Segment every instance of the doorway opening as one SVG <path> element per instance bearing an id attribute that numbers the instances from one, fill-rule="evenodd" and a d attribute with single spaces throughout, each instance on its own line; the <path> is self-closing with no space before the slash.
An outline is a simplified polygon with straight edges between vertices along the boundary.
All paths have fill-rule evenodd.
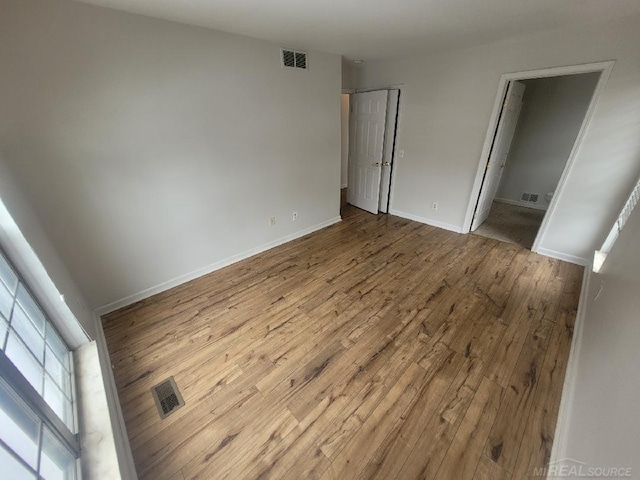
<path id="1" fill-rule="evenodd" d="M 373 90 L 350 94 L 349 102 L 348 156 L 346 202 L 354 206 L 375 214 L 388 212 L 392 194 L 392 183 L 399 115 L 400 89 L 396 88 Z"/>
<path id="2" fill-rule="evenodd" d="M 502 75 L 494 114 L 483 153 L 464 229 L 483 236 L 521 245 L 526 248 L 536 251 L 569 175 L 575 154 L 591 116 L 597 97 L 611 70 L 612 62 L 595 64 Z"/>

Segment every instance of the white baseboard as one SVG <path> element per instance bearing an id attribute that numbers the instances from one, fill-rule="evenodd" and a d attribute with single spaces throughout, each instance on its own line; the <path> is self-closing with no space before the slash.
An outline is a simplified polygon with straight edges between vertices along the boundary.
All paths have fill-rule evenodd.
<path id="1" fill-rule="evenodd" d="M 341 217 L 337 216 L 326 221 L 270 242 L 216 262 L 191 272 L 177 277 L 123 298 L 97 308 L 94 312 L 99 316 L 107 314 L 129 305 L 187 282 L 245 259 L 257 254 L 301 237 L 313 232 L 337 223 L 341 221 Z"/>
<path id="2" fill-rule="evenodd" d="M 388 209 L 390 214 L 436 227 L 451 231 L 458 233 L 462 233 L 462 228 L 459 226 L 438 221 L 415 215 L 401 211 L 392 209 Z"/>
<path id="3" fill-rule="evenodd" d="M 580 294 L 574 329 L 563 387 L 556 425 L 553 443 L 550 458 L 550 465 L 556 462 L 567 457 L 567 449 L 569 420 L 571 412 L 570 410 L 574 398 L 575 386 L 578 370 L 577 362 L 582 344 L 582 338 L 590 288 L 590 284 L 593 273 L 591 267 L 586 267 L 584 273 L 583 282 Z"/>
<path id="4" fill-rule="evenodd" d="M 591 260 L 586 258 L 564 253 L 549 249 L 540 247 L 534 252 L 549 257 L 554 258 L 587 267 L 591 262 Z"/>
<path id="5" fill-rule="evenodd" d="M 518 201 L 502 198 L 494 198 L 494 201 L 511 205 L 520 206 L 533 209 L 546 211 L 548 208 L 548 206 L 533 204 L 533 203 Z"/>
<path id="6" fill-rule="evenodd" d="M 122 480 L 137 480 L 137 475 L 124 419 L 116 386 L 109 354 L 100 317 L 94 314 L 96 325 L 96 343 L 103 381 L 109 412 L 120 472 Z"/>

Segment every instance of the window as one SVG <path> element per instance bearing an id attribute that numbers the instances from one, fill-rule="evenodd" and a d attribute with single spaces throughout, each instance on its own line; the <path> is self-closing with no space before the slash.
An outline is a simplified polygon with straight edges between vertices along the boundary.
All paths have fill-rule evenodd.
<path id="1" fill-rule="evenodd" d="M 611 250 L 621 231 L 636 205 L 637 205 L 640 199 L 640 181 L 639 179 L 628 198 L 614 225 L 610 231 L 601 248 L 595 252 L 594 256 L 593 271 L 598 273 L 605 261 L 608 254 Z"/>
<path id="2" fill-rule="evenodd" d="M 11 480 L 26 479 L 77 479 L 79 447 L 76 436 L 73 365 L 71 352 L 7 258 L 0 251 L 0 463 L 2 470 Z"/>

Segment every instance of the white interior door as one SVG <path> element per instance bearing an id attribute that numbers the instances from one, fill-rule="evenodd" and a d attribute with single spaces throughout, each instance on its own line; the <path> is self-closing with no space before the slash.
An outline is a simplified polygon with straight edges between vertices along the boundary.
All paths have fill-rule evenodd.
<path id="1" fill-rule="evenodd" d="M 381 173 L 380 195 L 379 202 L 379 212 L 388 213 L 390 187 L 392 166 L 394 161 L 394 149 L 399 97 L 400 90 L 388 90 L 387 114 L 385 132 L 385 137 L 383 151 L 383 157 Z"/>
<path id="2" fill-rule="evenodd" d="M 485 221 L 488 216 L 499 185 L 500 180 L 507 158 L 516 127 L 522 104 L 525 87 L 523 83 L 513 80 L 509 84 L 493 145 L 491 151 L 471 228 L 473 232 Z"/>
<path id="3" fill-rule="evenodd" d="M 354 94 L 350 98 L 349 165 L 349 170 L 347 196 L 348 203 L 372 213 L 378 213 L 381 174 L 388 91 L 384 90 Z"/>

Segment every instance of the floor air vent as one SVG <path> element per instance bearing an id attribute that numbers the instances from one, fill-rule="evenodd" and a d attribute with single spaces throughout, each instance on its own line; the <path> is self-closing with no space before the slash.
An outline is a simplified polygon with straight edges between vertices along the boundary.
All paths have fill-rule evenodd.
<path id="1" fill-rule="evenodd" d="M 172 376 L 166 380 L 155 386 L 151 389 L 160 417 L 163 419 L 180 408 L 184 405 L 184 401 Z"/>
<path id="2" fill-rule="evenodd" d="M 307 69 L 307 53 L 303 52 L 286 49 L 281 49 L 281 54 L 282 66 L 286 67 L 302 69 Z"/>

